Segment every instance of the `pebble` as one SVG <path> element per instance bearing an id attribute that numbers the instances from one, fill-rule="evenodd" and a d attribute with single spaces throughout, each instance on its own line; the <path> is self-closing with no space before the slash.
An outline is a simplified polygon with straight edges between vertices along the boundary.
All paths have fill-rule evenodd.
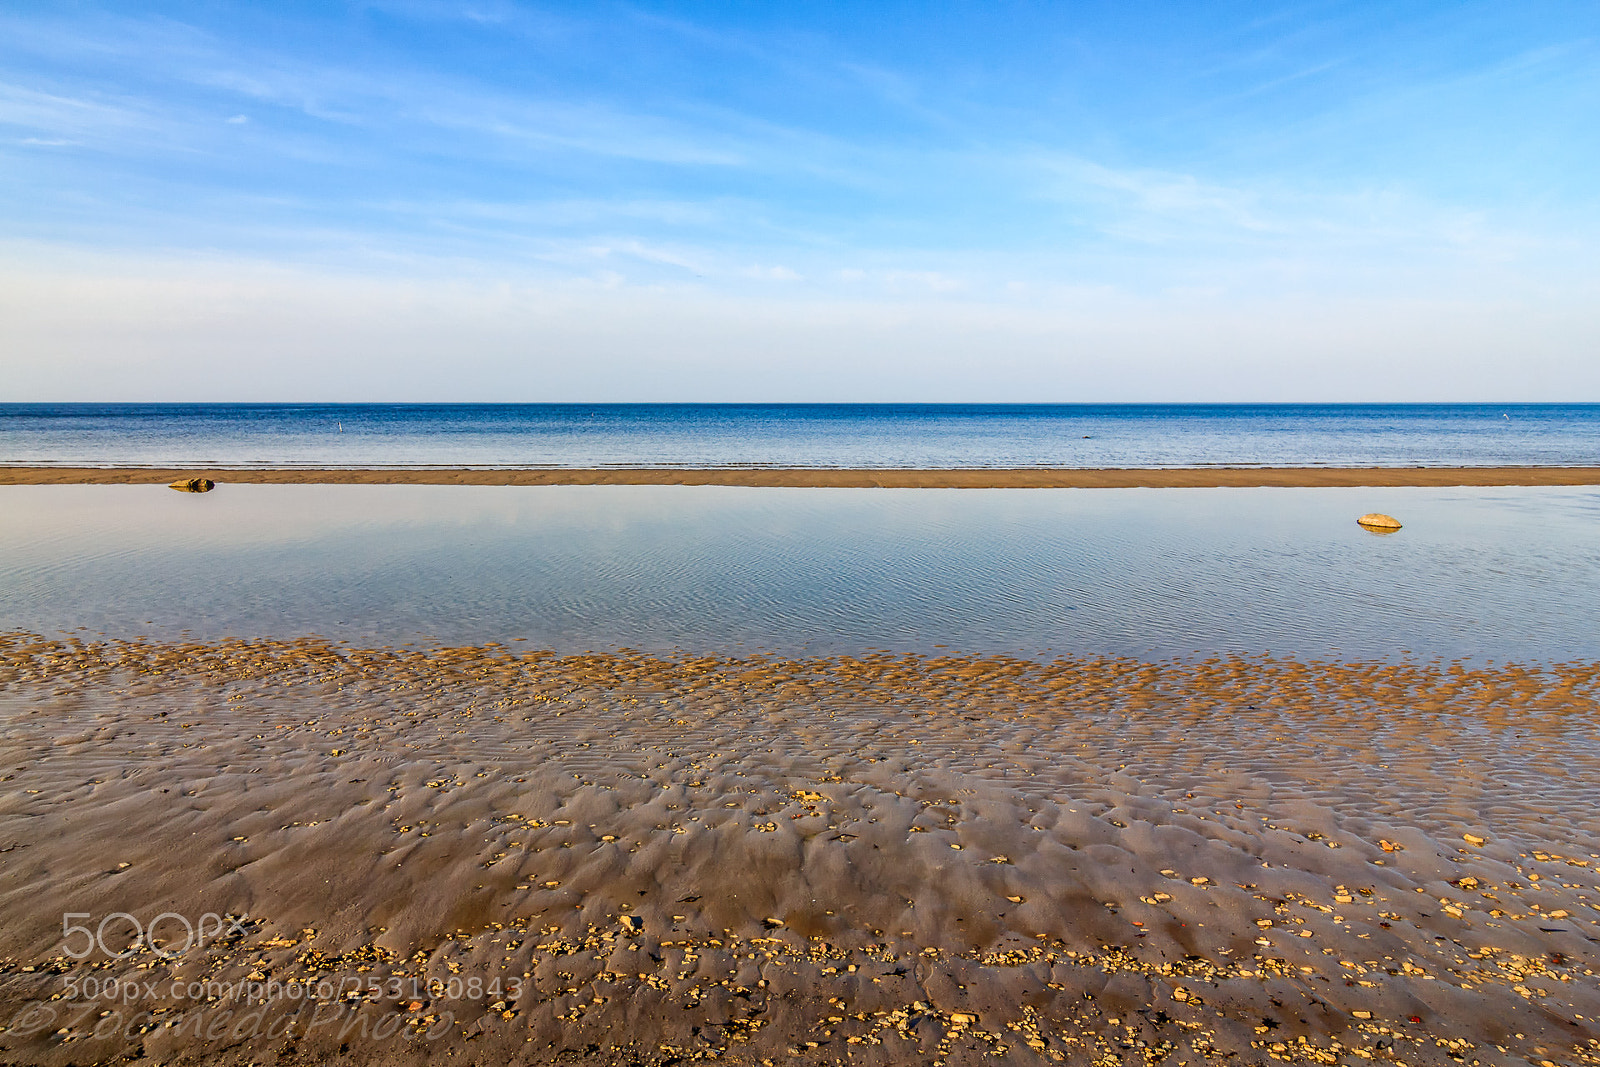
<path id="1" fill-rule="evenodd" d="M 179 491 L 194 493 L 202 493 L 211 491 L 216 485 L 212 480 L 204 478 L 191 478 L 170 483 L 169 488 Z"/>

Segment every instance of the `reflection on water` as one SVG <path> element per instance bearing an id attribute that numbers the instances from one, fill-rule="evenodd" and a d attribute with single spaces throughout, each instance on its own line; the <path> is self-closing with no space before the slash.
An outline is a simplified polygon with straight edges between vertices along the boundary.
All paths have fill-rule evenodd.
<path id="1" fill-rule="evenodd" d="M 879 490 L 636 486 L 223 486 L 201 497 L 145 486 L 0 487 L 0 629 L 46 632 L 82 627 L 114 636 L 288 636 L 311 633 L 360 643 L 525 641 L 561 650 L 633 648 L 809 652 L 889 649 L 1180 655 L 1221 650 L 1348 658 L 1409 654 L 1531 659 L 1600 658 L 1600 494 L 1591 489 Z M 1371 510 L 1396 515 L 1406 527 L 1394 536 L 1374 536 L 1353 521 Z"/>

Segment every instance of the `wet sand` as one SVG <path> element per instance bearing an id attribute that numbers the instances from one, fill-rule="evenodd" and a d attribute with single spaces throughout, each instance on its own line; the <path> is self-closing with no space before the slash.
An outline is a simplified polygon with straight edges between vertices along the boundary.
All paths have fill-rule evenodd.
<path id="1" fill-rule="evenodd" d="M 1600 485 L 1600 467 L 1463 467 L 1064 469 L 827 469 L 805 468 L 688 469 L 671 468 L 470 470 L 464 469 L 273 469 L 12 467 L 0 467 L 0 484 L 159 484 L 195 478 L 250 484 L 641 485 L 669 484 L 755 486 L 889 488 L 1107 488 L 1533 486 Z"/>
<path id="2" fill-rule="evenodd" d="M 515 647 L 357 649 L 311 640 L 186 644 L 60 642 L 21 634 L 0 640 L 0 1062 L 39 1063 L 1600 1063 L 1600 665 L 1314 664 L 1266 657 L 1165 663 L 952 656 L 748 657 L 558 656 Z M 114 917 L 81 962 L 62 920 L 95 929 L 108 916 L 216 916 L 202 946 L 165 919 L 157 944 L 128 950 L 128 921 Z"/>

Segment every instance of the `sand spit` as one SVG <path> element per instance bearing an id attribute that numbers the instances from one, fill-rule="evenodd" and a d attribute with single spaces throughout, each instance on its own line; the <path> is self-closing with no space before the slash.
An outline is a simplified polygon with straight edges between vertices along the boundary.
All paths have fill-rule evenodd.
<path id="1" fill-rule="evenodd" d="M 172 644 L 58 641 L 12 634 L 0 651 L 0 1063 L 671 1063 L 720 1058 L 736 1064 L 1209 1063 L 1599 1064 L 1600 665 L 1337 664 L 1258 658 L 1175 663 L 874 655 L 810 660 L 520 652 L 511 648 L 357 649 L 311 640 Z M 203 944 L 168 917 L 151 947 L 129 947 L 130 929 L 168 912 L 210 931 Z M 87 933 L 63 937 L 63 913 L 101 937 L 81 961 Z"/>
<path id="2" fill-rule="evenodd" d="M 79 468 L 0 466 L 0 484 L 142 484 L 208 478 L 220 483 L 525 485 L 660 484 L 810 487 L 957 488 L 1136 488 L 1277 487 L 1455 487 L 1600 485 L 1600 467 L 1463 467 L 1080 469 L 825 469 L 797 468 L 687 469 L 536 469 L 508 470 Z"/>

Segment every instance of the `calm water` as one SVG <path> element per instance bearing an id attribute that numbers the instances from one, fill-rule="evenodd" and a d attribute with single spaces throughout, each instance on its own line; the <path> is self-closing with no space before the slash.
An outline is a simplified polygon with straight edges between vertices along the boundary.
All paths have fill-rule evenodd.
<path id="1" fill-rule="evenodd" d="M 1465 465 L 1600 465 L 1600 405 L 106 405 L 71 405 L 0 405 L 0 464 L 145 466 L 794 467 L 1069 467 Z"/>
<path id="2" fill-rule="evenodd" d="M 892 649 L 1176 655 L 1224 650 L 1336 657 L 1453 656 L 1534 660 L 1600 657 L 1600 489 L 853 490 L 654 486 L 481 487 L 224 485 L 203 497 L 143 486 L 0 487 L 0 630 L 96 630 L 119 636 L 323 635 L 352 642 L 513 641 L 563 650 L 633 648 L 810 652 Z M 1400 516 L 1406 529 L 1387 537 L 1364 532 L 1352 519 L 1373 509 Z"/>

